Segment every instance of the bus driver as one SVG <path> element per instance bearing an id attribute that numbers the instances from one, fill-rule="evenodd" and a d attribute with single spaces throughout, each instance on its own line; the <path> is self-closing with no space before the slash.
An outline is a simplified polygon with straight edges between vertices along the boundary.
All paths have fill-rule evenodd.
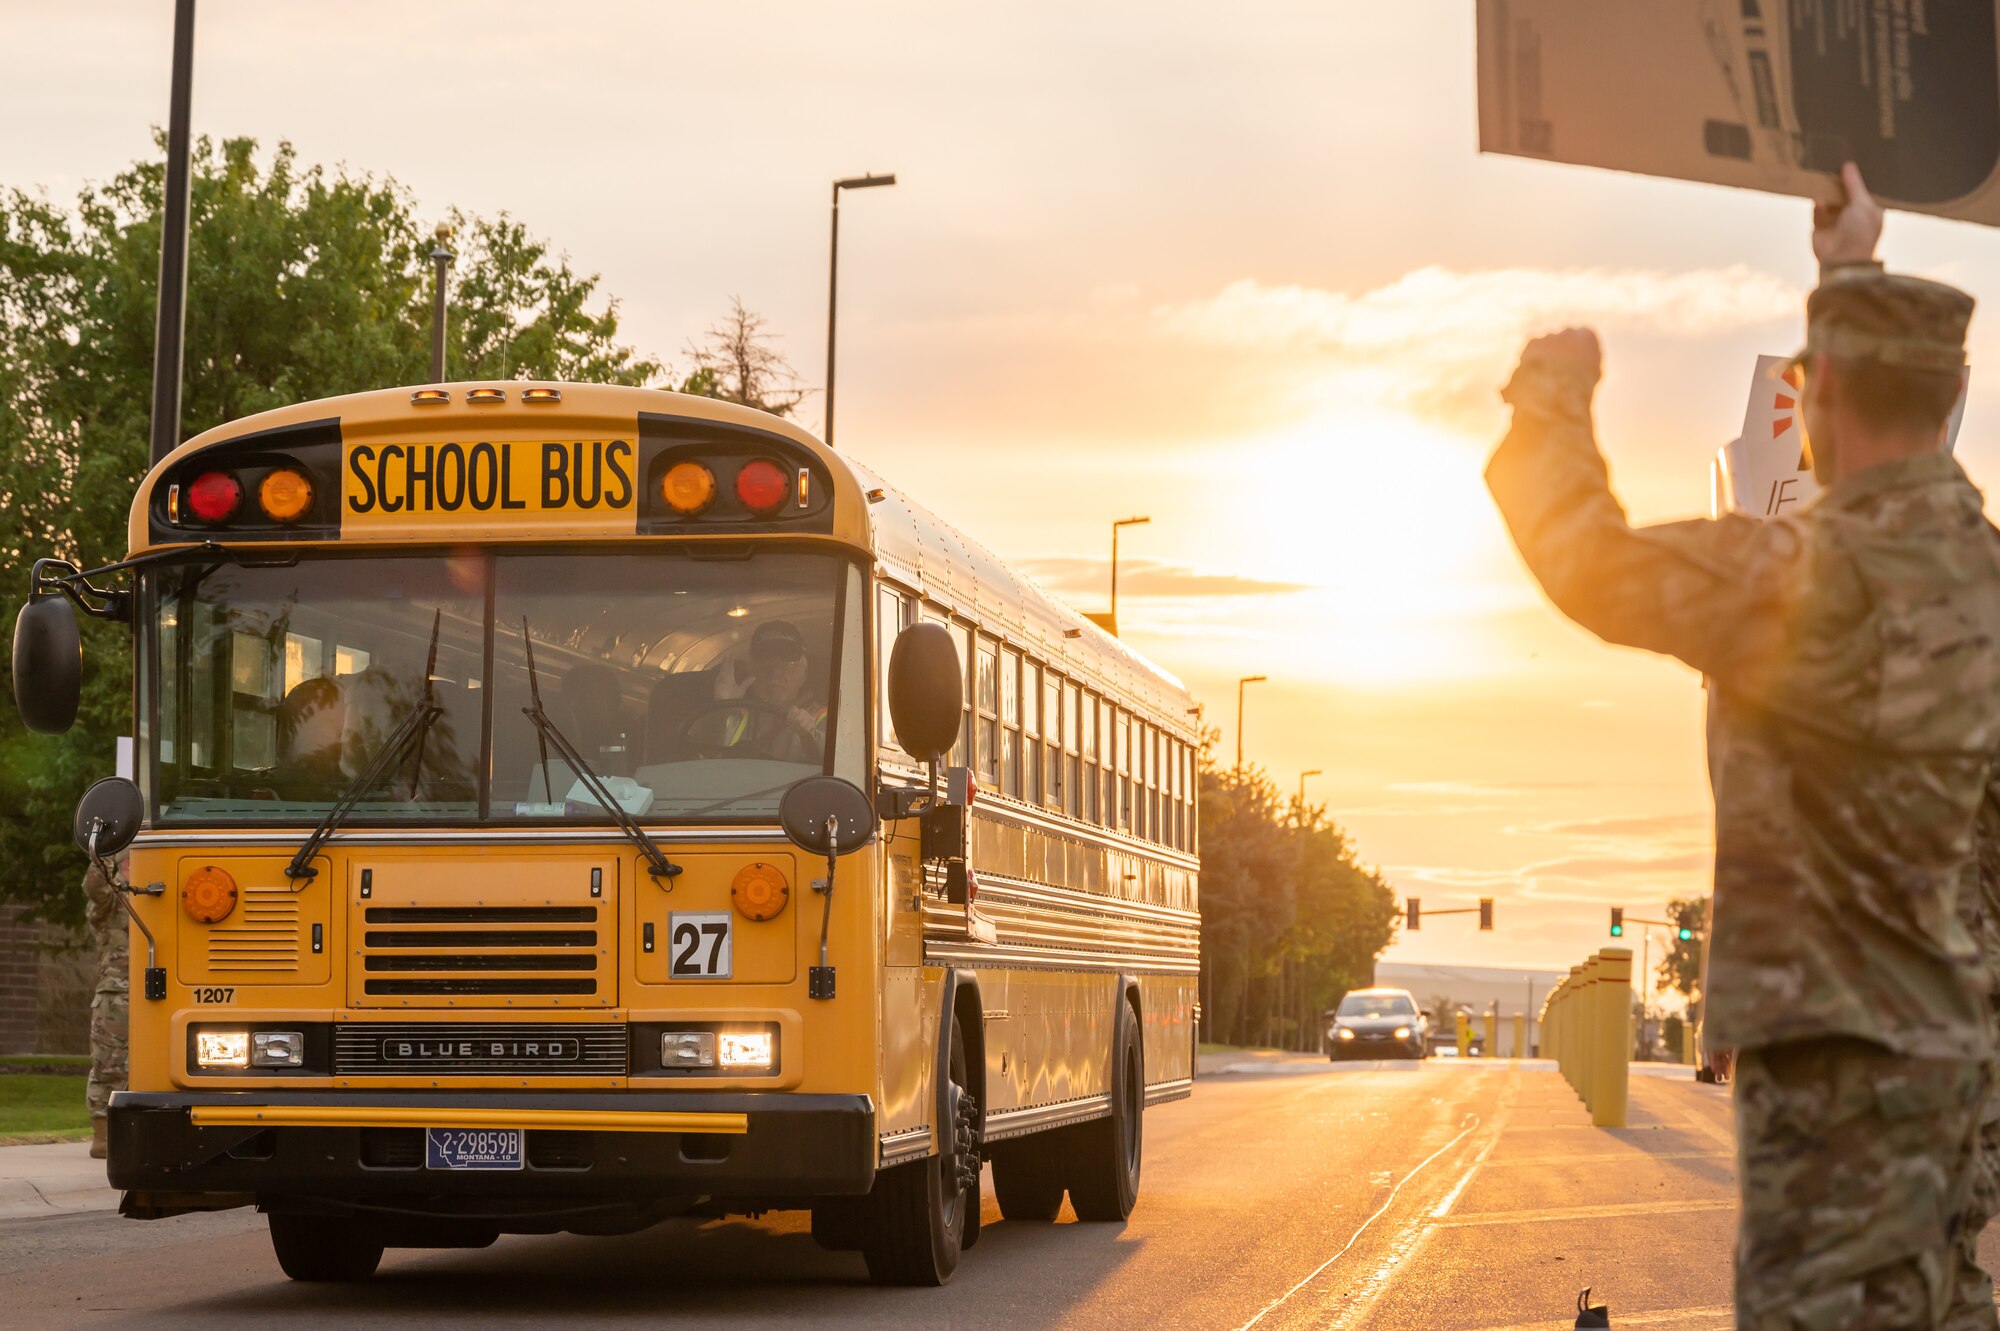
<path id="1" fill-rule="evenodd" d="M 695 725 L 693 738 L 705 748 L 724 756 L 754 756 L 783 761 L 819 764 L 823 759 L 828 708 L 805 697 L 809 660 L 798 628 L 786 620 L 771 620 L 759 625 L 750 641 L 748 681 L 735 690 L 730 687 L 740 673 L 741 665 L 721 671 L 718 681 L 718 706 Z M 721 705 L 731 696 L 741 701 L 734 707 Z"/>

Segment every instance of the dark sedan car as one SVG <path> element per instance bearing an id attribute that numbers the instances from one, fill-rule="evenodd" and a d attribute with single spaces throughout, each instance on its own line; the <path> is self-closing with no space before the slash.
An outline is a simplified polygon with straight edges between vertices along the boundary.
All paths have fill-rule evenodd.
<path id="1" fill-rule="evenodd" d="M 1429 1022 L 1407 990 L 1373 988 L 1350 991 L 1338 1006 L 1328 1032 L 1330 1058 L 1335 1061 L 1351 1058 L 1377 1059 L 1394 1058 L 1422 1059 L 1429 1056 Z"/>

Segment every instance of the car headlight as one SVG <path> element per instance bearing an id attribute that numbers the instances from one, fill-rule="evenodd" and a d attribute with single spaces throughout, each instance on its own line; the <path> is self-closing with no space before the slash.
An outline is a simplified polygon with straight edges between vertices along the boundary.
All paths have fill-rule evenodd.
<path id="1" fill-rule="evenodd" d="M 1411 1034 L 1411 1029 L 1406 1026 L 1396 1028 L 1393 1033 L 1393 1037 L 1400 1040 L 1409 1038 Z"/>
<path id="2" fill-rule="evenodd" d="M 197 1034 L 197 1065 L 204 1069 L 239 1069 L 247 1067 L 249 1062 L 249 1032 L 239 1031 L 202 1031 Z"/>
<path id="3" fill-rule="evenodd" d="M 769 1031 L 751 1032 L 722 1032 L 719 1036 L 720 1066 L 725 1069 L 766 1070 L 772 1066 L 774 1041 Z"/>
<path id="4" fill-rule="evenodd" d="M 1344 1028 L 1337 1028 L 1336 1033 L 1336 1038 L 1343 1040 L 1353 1040 L 1355 1036 L 1354 1032 L 1350 1029 Z"/>

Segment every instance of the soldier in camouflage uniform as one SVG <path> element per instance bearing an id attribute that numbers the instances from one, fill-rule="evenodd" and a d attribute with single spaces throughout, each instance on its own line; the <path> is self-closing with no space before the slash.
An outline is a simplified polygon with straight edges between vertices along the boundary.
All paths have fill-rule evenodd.
<path id="1" fill-rule="evenodd" d="M 1989 1091 L 1979 1126 L 1979 1151 L 1972 1174 L 1967 1220 L 1961 1235 L 1962 1264 L 1955 1305 L 1945 1324 L 1947 1331 L 1993 1331 L 2000 1326 L 2000 1317 L 1996 1317 L 1993 1286 L 1988 1274 L 1977 1263 L 1977 1244 L 1980 1233 L 2000 1212 L 2000 1083 L 1989 1068 Z M 1979 944 L 1988 970 L 1991 1000 L 2000 1010 L 2000 771 L 1989 783 L 1977 824 L 1977 878 L 1962 895 L 1960 916 Z"/>
<path id="2" fill-rule="evenodd" d="M 88 923 L 97 947 L 97 966 L 90 1027 L 91 1067 L 86 1090 L 92 1126 L 92 1157 L 106 1157 L 106 1122 L 111 1093 L 128 1087 L 127 1049 L 129 1018 L 129 921 L 115 889 L 93 865 L 85 876 L 84 887 L 88 900 Z"/>
<path id="3" fill-rule="evenodd" d="M 1742 1203 L 1736 1263 L 1736 1323 L 1746 1331 L 1938 1328 L 1957 1289 L 1992 1031 L 1978 950 L 1958 914 L 1973 869 L 1973 828 L 2000 735 L 2000 536 L 1985 522 L 1982 498 L 1943 446 L 1944 425 L 1961 386 L 1971 299 L 1947 286 L 1884 274 L 1871 258 L 1881 216 L 1850 166 L 1847 205 L 1815 216 L 1823 282 L 1809 300 L 1803 405 L 1823 494 L 1799 514 L 1762 521 L 1739 515 L 1633 529 L 1611 491 L 1589 417 L 1599 363 L 1595 335 L 1578 329 L 1531 342 L 1505 394 L 1514 420 L 1486 478 L 1527 564 L 1560 610 L 1606 640 L 1676 656 L 1710 678 L 1716 849 L 1707 1036 L 1738 1053 L 1736 1111 Z"/>

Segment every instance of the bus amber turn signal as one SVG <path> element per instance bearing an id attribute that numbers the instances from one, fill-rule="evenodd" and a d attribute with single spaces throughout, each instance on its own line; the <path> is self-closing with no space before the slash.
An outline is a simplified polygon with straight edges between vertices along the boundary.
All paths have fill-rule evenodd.
<path id="1" fill-rule="evenodd" d="M 735 875 L 731 890 L 732 901 L 737 911 L 751 921 L 763 921 L 774 918 L 784 910 L 789 900 L 789 886 L 782 872 L 768 864 L 758 862 L 746 866 Z"/>
<path id="2" fill-rule="evenodd" d="M 229 916 L 236 906 L 238 893 L 234 879 L 225 871 L 212 865 L 195 870 L 184 882 L 181 891 L 181 901 L 185 913 L 197 923 L 214 924 Z"/>
<path id="3" fill-rule="evenodd" d="M 308 478 L 300 471 L 290 468 L 279 468 L 268 473 L 259 485 L 258 494 L 259 504 L 265 514 L 273 520 L 284 523 L 294 522 L 310 510 L 314 496 L 313 486 Z"/>
<path id="4" fill-rule="evenodd" d="M 711 504 L 716 494 L 716 480 L 711 470 L 700 462 L 682 461 L 670 468 L 661 479 L 662 499 L 676 512 L 685 516 L 699 514 Z"/>

